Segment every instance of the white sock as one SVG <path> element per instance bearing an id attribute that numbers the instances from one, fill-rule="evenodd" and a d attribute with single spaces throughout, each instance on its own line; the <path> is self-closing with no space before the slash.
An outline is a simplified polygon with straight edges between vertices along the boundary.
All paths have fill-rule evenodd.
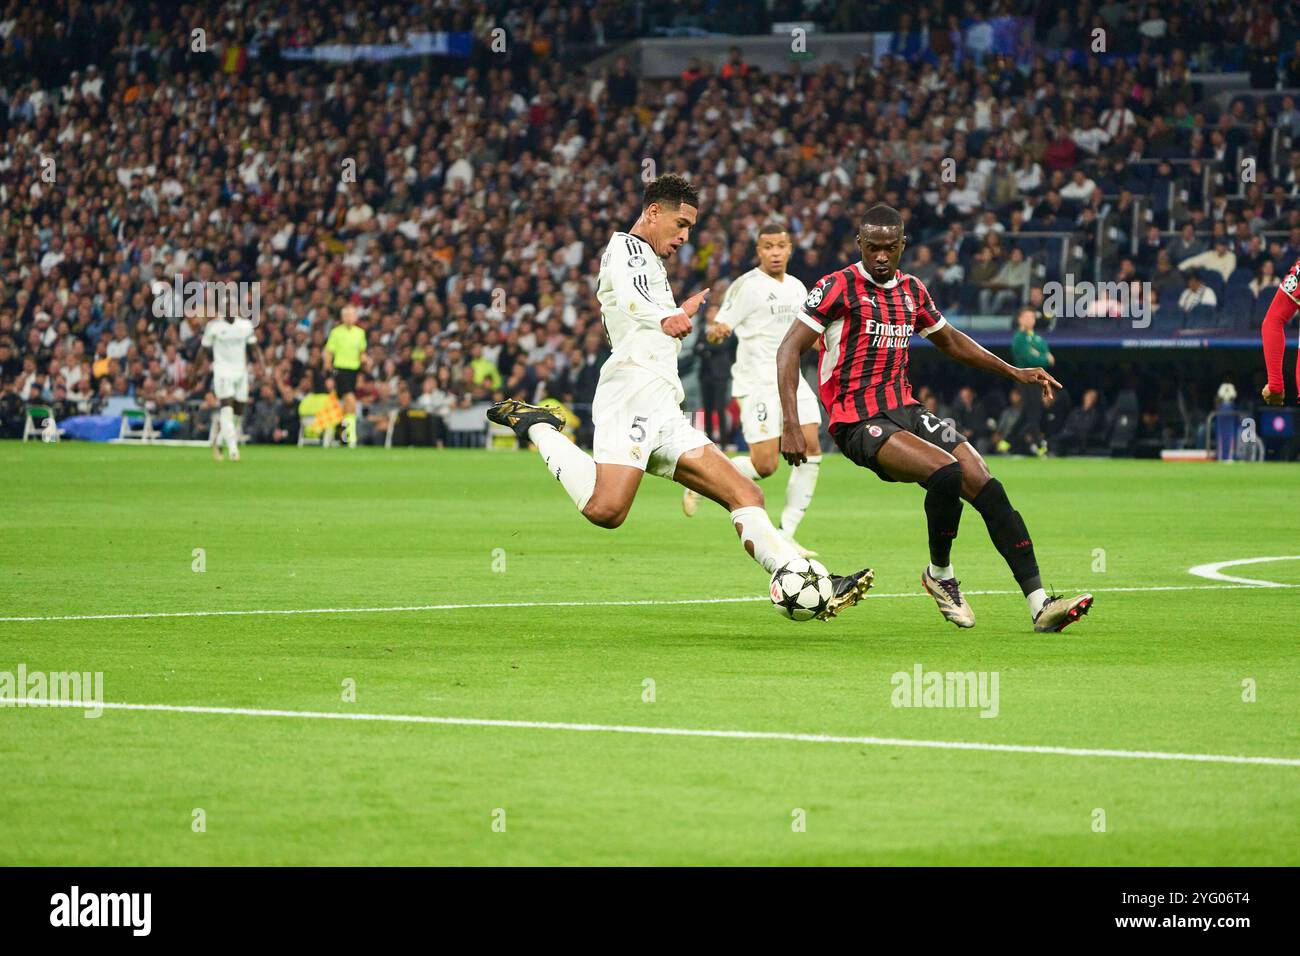
<path id="1" fill-rule="evenodd" d="M 787 484 L 785 505 L 781 517 L 781 531 L 792 538 L 811 502 L 818 478 L 821 459 L 819 455 L 814 457 L 809 457 L 805 463 L 792 468 Z"/>
<path id="2" fill-rule="evenodd" d="M 955 578 L 955 573 L 951 564 L 944 567 L 937 567 L 932 562 L 929 566 L 929 573 L 931 577 L 940 580 L 945 580 Z"/>
<path id="3" fill-rule="evenodd" d="M 229 406 L 223 406 L 220 410 L 220 436 L 224 438 L 228 450 L 232 455 L 238 452 L 238 433 L 235 422 L 233 408 Z"/>
<path id="4" fill-rule="evenodd" d="M 1047 603 L 1048 597 L 1045 589 L 1039 588 L 1029 594 L 1026 597 L 1031 615 L 1031 618 L 1037 617 L 1043 606 Z"/>
<path id="5" fill-rule="evenodd" d="M 757 472 L 749 456 L 739 456 L 734 458 L 730 459 L 732 463 L 741 474 L 756 482 L 762 480 L 762 476 Z"/>
<path id="6" fill-rule="evenodd" d="M 792 546 L 774 527 L 764 509 L 758 506 L 750 506 L 731 511 L 731 518 L 748 553 L 771 574 L 799 555 Z"/>
<path id="7" fill-rule="evenodd" d="M 575 444 L 550 425 L 536 424 L 529 428 L 528 437 L 537 447 L 549 471 L 562 485 L 578 509 L 582 511 L 590 500 L 595 490 L 597 468 L 594 460 Z"/>

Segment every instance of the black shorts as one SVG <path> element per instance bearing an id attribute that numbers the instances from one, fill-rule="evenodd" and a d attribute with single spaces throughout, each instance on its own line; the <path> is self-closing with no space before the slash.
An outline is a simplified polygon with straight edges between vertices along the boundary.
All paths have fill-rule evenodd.
<path id="1" fill-rule="evenodd" d="M 335 393 L 340 397 L 350 394 L 355 393 L 358 370 L 341 369 L 336 367 L 332 372 L 335 382 Z"/>
<path id="2" fill-rule="evenodd" d="M 968 440 L 951 419 L 940 419 L 919 403 L 885 411 L 864 421 L 839 424 L 832 434 L 836 444 L 849 460 L 874 472 L 885 481 L 896 481 L 877 465 L 876 457 L 888 437 L 899 430 L 909 432 L 950 453 Z"/>

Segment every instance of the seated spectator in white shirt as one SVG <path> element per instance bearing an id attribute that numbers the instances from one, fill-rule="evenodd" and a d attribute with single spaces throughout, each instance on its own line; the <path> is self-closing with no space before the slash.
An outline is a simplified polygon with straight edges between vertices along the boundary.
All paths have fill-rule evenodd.
<path id="1" fill-rule="evenodd" d="M 1179 307 L 1185 314 L 1200 306 L 1217 307 L 1217 297 L 1212 289 L 1205 285 L 1196 273 L 1191 273 L 1187 280 L 1187 287 L 1180 296 L 1178 302 Z"/>
<path id="2" fill-rule="evenodd" d="M 1231 250 L 1225 237 L 1217 237 L 1213 248 L 1199 254 L 1183 260 L 1178 264 L 1178 268 L 1183 271 L 1205 268 L 1218 272 L 1223 278 L 1225 283 L 1238 264 L 1236 254 Z"/>
<path id="3" fill-rule="evenodd" d="M 1096 189 L 1096 183 L 1091 179 L 1079 168 L 1073 172 L 1071 181 L 1060 189 L 1060 194 L 1063 199 L 1087 203 Z"/>

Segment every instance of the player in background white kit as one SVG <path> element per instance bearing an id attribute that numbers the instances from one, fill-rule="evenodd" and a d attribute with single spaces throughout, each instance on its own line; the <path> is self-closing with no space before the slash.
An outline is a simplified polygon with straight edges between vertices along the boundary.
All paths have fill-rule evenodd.
<path id="1" fill-rule="evenodd" d="M 220 403 L 218 427 L 213 430 L 211 447 L 214 459 L 222 461 L 220 446 L 223 437 L 232 461 L 239 461 L 239 426 L 236 419 L 243 414 L 249 398 L 249 370 L 246 351 L 251 348 L 256 363 L 260 365 L 263 359 L 257 342 L 252 321 L 235 315 L 228 302 L 226 318 L 212 318 L 204 327 L 202 345 L 212 351 L 213 390 Z"/>
<path id="2" fill-rule="evenodd" d="M 640 217 L 628 233 L 614 233 L 602 257 L 597 294 L 613 352 L 602 368 L 593 402 L 594 454 L 590 457 L 561 433 L 564 422 L 552 411 L 511 399 L 492 405 L 487 418 L 531 440 L 583 516 L 598 526 L 615 529 L 626 519 L 645 471 L 678 482 L 725 507 L 747 552 L 770 574 L 799 556 L 792 544 L 773 527 L 757 484 L 740 473 L 704 433 L 692 426 L 680 408 L 684 393 L 676 368 L 682 339 L 692 331 L 692 317 L 707 296 L 707 289 L 676 305 L 663 262 L 685 243 L 698 215 L 699 193 L 686 179 L 669 173 L 647 185 Z M 834 576 L 834 597 L 822 617 L 831 617 L 856 603 L 870 586 L 874 573 L 867 569 L 845 576 Z"/>
<path id="3" fill-rule="evenodd" d="M 758 267 L 737 278 L 731 285 L 718 312 L 706 330 L 709 341 L 717 342 L 734 333 L 739 343 L 732 371 L 732 394 L 740 403 L 742 432 L 751 454 L 730 459 L 735 467 L 756 482 L 775 473 L 780 461 L 779 444 L 782 431 L 782 413 L 776 373 L 776 352 L 808 293 L 802 282 L 785 271 L 794 248 L 786 226 L 774 220 L 762 226 L 757 239 Z M 808 450 L 808 461 L 792 469 L 787 485 L 780 529 L 803 557 L 817 554 L 794 541 L 795 532 L 813 497 L 821 460 L 819 437 L 821 415 L 819 398 L 801 375 L 797 396 L 799 420 Z M 683 496 L 683 510 L 689 517 L 697 511 L 699 495 L 688 489 Z"/>

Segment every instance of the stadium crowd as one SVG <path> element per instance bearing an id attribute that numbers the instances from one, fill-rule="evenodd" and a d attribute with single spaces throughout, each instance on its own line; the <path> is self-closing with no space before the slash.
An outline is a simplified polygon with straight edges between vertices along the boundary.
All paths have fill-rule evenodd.
<path id="1" fill-rule="evenodd" d="M 1068 278 L 1150 283 L 1156 309 L 1148 335 L 1245 333 L 1255 327 L 1278 282 L 1299 256 L 1300 106 L 1282 88 L 1300 88 L 1300 48 L 1294 10 L 1265 3 L 992 3 L 979 16 L 1034 15 L 1038 50 L 1025 58 L 962 56 L 959 23 L 976 5 L 935 2 L 916 15 L 891 5 L 823 2 L 643 4 L 639 20 L 620 3 L 366 3 L 194 4 L 178 19 L 158 5 L 66 0 L 35 6 L 9 0 L 0 30 L 0 428 L 19 431 L 27 403 L 53 404 L 59 418 L 135 403 L 198 421 L 215 407 L 200 317 L 157 317 L 153 285 L 175 277 L 260 284 L 259 340 L 266 358 L 244 426 L 256 441 L 295 441 L 299 402 L 331 387 L 321 349 L 344 304 L 361 308 L 370 362 L 357 387 L 369 440 L 380 440 L 390 412 L 415 406 L 436 419 L 436 440 L 448 440 L 452 416 L 499 395 L 558 399 L 583 423 L 607 349 L 593 287 L 607 237 L 634 221 L 649 172 L 683 171 L 700 186 L 706 208 L 671 273 L 680 294 L 711 286 L 715 308 L 729 280 L 752 267 L 754 229 L 775 213 L 788 222 L 797 247 L 789 270 L 807 283 L 857 258 L 853 235 L 866 207 L 883 200 L 904 212 L 911 243 L 902 267 L 924 280 L 946 313 L 1014 316 L 1029 304 L 1041 331 L 1133 332 L 1113 300 L 1082 316 L 1053 315 L 1043 286 Z M 924 53 L 766 74 L 745 64 L 742 46 L 720 63 L 697 62 L 671 81 L 642 80 L 621 57 L 608 67 L 579 71 L 563 54 L 723 14 L 763 23 L 811 18 L 831 30 L 874 28 L 924 40 Z M 307 64 L 287 54 L 320 43 L 388 43 L 419 29 L 472 32 L 471 56 L 348 66 Z M 683 353 L 693 401 L 725 440 L 729 352 L 697 338 Z M 1008 443 L 999 388 L 990 396 L 963 389 L 927 398 L 956 415 L 966 408 L 993 452 Z M 1163 396 L 1089 391 L 1071 403 L 1075 430 L 1118 402 L 1159 431 Z M 1278 80 L 1220 107 L 1190 75 L 1233 65 Z M 1093 29 L 1104 29 L 1117 56 L 1088 56 Z M 498 24 L 511 40 L 501 53 L 487 39 Z M 205 49 L 195 49 L 194 25 L 207 23 Z"/>

